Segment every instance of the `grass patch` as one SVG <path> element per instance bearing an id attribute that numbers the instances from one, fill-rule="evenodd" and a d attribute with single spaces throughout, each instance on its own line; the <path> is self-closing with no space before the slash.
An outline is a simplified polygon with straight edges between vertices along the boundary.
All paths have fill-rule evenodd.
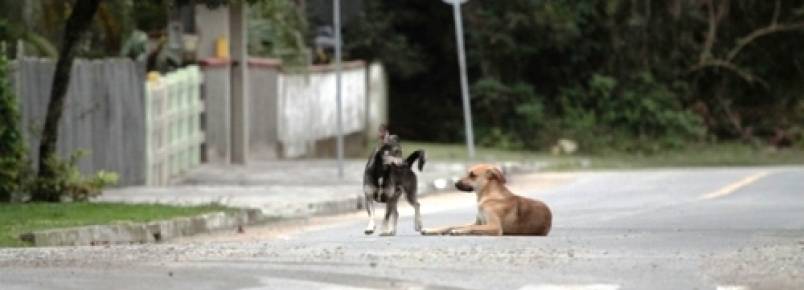
<path id="1" fill-rule="evenodd" d="M 623 152 L 611 152 L 589 155 L 554 156 L 544 151 L 515 151 L 481 147 L 476 149 L 477 162 L 492 161 L 542 161 L 548 163 L 547 170 L 609 169 L 621 169 L 663 167 L 729 166 L 791 165 L 799 165 L 804 164 L 804 148 L 792 148 L 780 150 L 773 150 L 766 148 L 756 148 L 748 145 L 735 143 L 724 143 L 720 144 L 693 144 L 682 149 L 672 150 L 651 154 L 634 154 Z M 447 144 L 412 142 L 403 142 L 403 147 L 407 153 L 420 148 L 426 150 L 428 159 L 439 160 L 451 160 L 458 161 L 467 159 L 467 151 L 464 144 Z"/>
<path id="2" fill-rule="evenodd" d="M 18 239 L 19 235 L 32 231 L 90 225 L 112 224 L 118 222 L 144 222 L 197 215 L 210 212 L 223 211 L 229 211 L 234 209 L 216 205 L 211 205 L 188 207 L 148 204 L 94 203 L 23 203 L 21 204 L 0 204 L 0 247 L 13 247 L 28 246 L 30 245 Z"/>

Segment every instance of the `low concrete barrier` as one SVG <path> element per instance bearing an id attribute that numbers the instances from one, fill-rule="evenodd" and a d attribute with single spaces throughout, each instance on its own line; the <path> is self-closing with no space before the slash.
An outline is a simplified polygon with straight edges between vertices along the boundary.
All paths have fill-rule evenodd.
<path id="1" fill-rule="evenodd" d="M 122 223 L 107 225 L 96 225 L 39 231 L 23 234 L 20 239 L 32 242 L 34 246 L 76 246 L 122 244 L 135 244 L 159 242 L 179 237 L 230 229 L 234 230 L 241 226 L 257 224 L 268 220 L 258 209 L 246 209 L 236 212 L 215 212 L 192 217 L 186 217 L 146 223 Z"/>

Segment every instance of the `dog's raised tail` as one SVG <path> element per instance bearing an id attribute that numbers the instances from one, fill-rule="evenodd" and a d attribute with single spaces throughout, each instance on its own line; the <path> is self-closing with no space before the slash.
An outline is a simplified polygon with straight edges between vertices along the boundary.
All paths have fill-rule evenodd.
<path id="1" fill-rule="evenodd" d="M 414 162 L 418 161 L 418 167 L 419 171 L 422 171 L 425 163 L 426 161 L 426 156 L 425 151 L 420 149 L 413 152 L 406 158 L 406 163 L 409 167 L 413 165 Z"/>

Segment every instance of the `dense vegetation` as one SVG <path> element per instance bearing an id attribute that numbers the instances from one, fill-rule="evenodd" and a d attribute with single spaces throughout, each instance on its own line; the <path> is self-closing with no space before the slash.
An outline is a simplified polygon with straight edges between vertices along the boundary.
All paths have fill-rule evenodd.
<path id="1" fill-rule="evenodd" d="M 518 149 L 544 149 L 561 137 L 579 141 L 582 150 L 613 149 L 648 152 L 684 146 L 691 143 L 733 141 L 756 145 L 803 146 L 804 96 L 801 49 L 804 45 L 804 3 L 792 0 L 750 1 L 710 0 L 627 1 L 623 0 L 598 1 L 524 0 L 487 1 L 472 0 L 463 6 L 476 140 L 482 145 Z M 422 0 L 390 1 L 343 0 L 346 7 L 363 7 L 358 18 L 349 18 L 344 30 L 345 57 L 382 61 L 389 71 L 391 127 L 407 139 L 434 141 L 462 141 L 464 136 L 460 105 L 452 12 L 442 1 Z M 253 55 L 279 57 L 292 64 L 309 61 L 314 33 L 326 20 L 310 13 L 310 7 L 329 9 L 323 0 L 268 1 L 251 0 L 250 51 Z M 88 34 L 79 45 L 80 56 L 111 56 L 127 50 L 127 42 L 137 30 L 162 39 L 169 9 L 189 0 L 103 0 Z M 55 56 L 72 1 L 34 0 L 0 2 L 0 41 L 25 43 L 27 55 Z M 214 7 L 238 0 L 204 0 L 199 2 Z"/>
<path id="2" fill-rule="evenodd" d="M 13 195 L 21 191 L 23 186 L 25 177 L 28 166 L 26 157 L 27 152 L 20 127 L 20 116 L 17 99 L 8 81 L 8 64 L 5 54 L 5 45 L 0 42 L 0 202 L 7 202 L 12 200 Z"/>
<path id="3" fill-rule="evenodd" d="M 559 138 L 572 138 L 580 141 L 582 150 L 609 148 L 650 152 L 696 142 L 732 140 L 754 144 L 785 146 L 801 142 L 804 120 L 803 55 L 799 53 L 804 46 L 804 5 L 799 1 L 672 0 L 668 1 L 563 1 L 507 0 L 503 1 L 469 1 L 463 8 L 475 125 L 479 143 L 514 148 L 543 148 Z M 365 10 L 357 24 L 345 31 L 348 56 L 356 58 L 378 59 L 386 64 L 390 77 L 390 110 L 392 127 L 407 138 L 440 141 L 460 141 L 463 135 L 451 9 L 440 1 L 412 0 L 408 1 L 365 1 Z"/>

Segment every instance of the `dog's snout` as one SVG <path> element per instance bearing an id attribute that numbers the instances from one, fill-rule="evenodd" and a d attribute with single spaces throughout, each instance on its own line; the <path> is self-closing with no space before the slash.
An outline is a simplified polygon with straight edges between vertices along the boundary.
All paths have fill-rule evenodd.
<path id="1" fill-rule="evenodd" d="M 473 187 L 461 181 L 458 181 L 454 184 L 456 188 L 462 191 L 473 191 Z"/>

